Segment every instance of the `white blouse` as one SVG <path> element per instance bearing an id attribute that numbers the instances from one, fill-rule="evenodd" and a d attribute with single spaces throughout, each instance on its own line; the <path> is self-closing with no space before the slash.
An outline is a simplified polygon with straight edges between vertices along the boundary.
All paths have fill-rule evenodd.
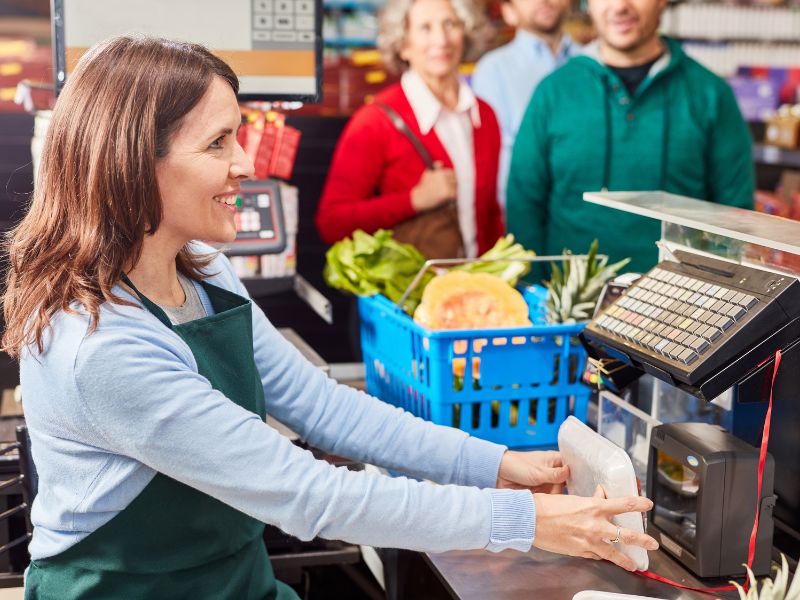
<path id="1" fill-rule="evenodd" d="M 464 244 L 465 256 L 476 257 L 477 251 L 475 212 L 475 171 L 473 137 L 473 128 L 478 128 L 481 124 L 477 99 L 471 89 L 462 80 L 459 85 L 458 102 L 455 110 L 450 110 L 443 106 L 427 86 L 419 74 L 412 70 L 408 70 L 402 75 L 401 86 L 411 106 L 422 134 L 426 135 L 433 129 L 444 147 L 452 162 L 456 177 L 457 187 L 457 203 L 460 227 Z"/>

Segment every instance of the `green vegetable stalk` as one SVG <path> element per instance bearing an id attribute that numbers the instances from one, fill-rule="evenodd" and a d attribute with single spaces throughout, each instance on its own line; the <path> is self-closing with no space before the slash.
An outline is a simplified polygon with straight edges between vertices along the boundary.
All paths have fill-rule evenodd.
<path id="1" fill-rule="evenodd" d="M 627 258 L 608 266 L 608 258 L 597 259 L 598 241 L 594 240 L 586 257 L 563 260 L 560 267 L 556 264 L 551 262 L 552 274 L 550 281 L 544 283 L 548 290 L 546 304 L 548 321 L 552 323 L 572 323 L 589 319 L 605 283 L 631 260 Z M 570 250 L 564 249 L 564 255 L 571 255 Z"/>
<path id="2" fill-rule="evenodd" d="M 382 294 L 394 302 L 398 302 L 427 259 L 414 246 L 395 241 L 390 230 L 377 230 L 373 236 L 357 229 L 352 236 L 334 244 L 326 253 L 326 265 L 323 273 L 326 283 L 331 287 L 363 296 Z M 520 277 L 529 271 L 530 263 L 523 259 L 535 256 L 534 252 L 525 250 L 519 243 L 514 243 L 514 236 L 508 233 L 480 258 L 489 259 L 507 259 L 500 262 L 485 263 L 477 262 L 457 266 L 453 269 L 474 273 L 488 273 L 498 276 L 514 287 Z M 429 269 L 402 307 L 411 316 L 420 302 L 425 287 L 436 274 Z"/>
<path id="3" fill-rule="evenodd" d="M 499 277 L 512 286 L 516 286 L 518 279 L 530 271 L 530 263 L 526 259 L 535 257 L 535 252 L 527 250 L 519 243 L 515 243 L 513 234 L 508 234 L 504 237 L 499 239 L 494 247 L 479 257 L 487 260 L 500 259 L 509 259 L 509 262 L 474 262 L 454 267 L 453 270 L 459 270 L 474 273 L 488 273 Z"/>

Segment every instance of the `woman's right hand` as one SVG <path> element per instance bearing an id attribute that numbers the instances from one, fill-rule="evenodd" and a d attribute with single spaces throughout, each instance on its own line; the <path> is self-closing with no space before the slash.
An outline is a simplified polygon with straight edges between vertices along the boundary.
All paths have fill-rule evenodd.
<path id="1" fill-rule="evenodd" d="M 411 203 L 416 212 L 420 213 L 437 207 L 456 198 L 457 189 L 455 172 L 451 169 L 442 168 L 441 163 L 437 162 L 434 169 L 426 169 L 417 184 L 411 191 Z"/>
<path id="2" fill-rule="evenodd" d="M 646 512 L 652 509 L 653 503 L 645 497 L 629 497 L 606 499 L 602 489 L 599 485 L 594 497 L 584 497 L 569 495 L 534 494 L 536 513 L 536 522 L 534 546 L 547 551 L 598 560 L 608 560 L 629 571 L 637 570 L 634 561 L 605 540 L 615 539 L 618 527 L 609 520 L 618 514 L 630 512 Z M 658 542 L 648 535 L 621 528 L 619 534 L 621 544 L 640 546 L 650 551 L 658 549 Z"/>

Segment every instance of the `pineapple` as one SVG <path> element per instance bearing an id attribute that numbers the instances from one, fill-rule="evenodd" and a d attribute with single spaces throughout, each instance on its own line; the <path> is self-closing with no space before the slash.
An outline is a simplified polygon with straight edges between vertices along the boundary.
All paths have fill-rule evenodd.
<path id="1" fill-rule="evenodd" d="M 597 259 L 598 242 L 594 239 L 587 257 L 566 259 L 562 261 L 561 269 L 557 264 L 552 263 L 552 275 L 550 281 L 544 283 L 548 290 L 546 304 L 548 322 L 569 324 L 589 319 L 605 283 L 616 275 L 615 274 L 631 260 L 625 259 L 611 265 L 607 265 L 608 258 Z M 565 249 L 564 254 L 571 255 L 570 251 Z"/>
<path id="2" fill-rule="evenodd" d="M 746 593 L 744 588 L 735 582 L 731 582 L 738 590 L 740 600 L 800 600 L 800 576 L 795 575 L 790 586 L 789 583 L 789 570 L 786 558 L 782 553 L 781 558 L 782 564 L 780 568 L 776 568 L 776 572 L 774 580 L 766 578 L 762 581 L 761 589 L 759 591 L 756 580 L 751 570 L 747 567 L 748 575 L 749 589 Z"/>

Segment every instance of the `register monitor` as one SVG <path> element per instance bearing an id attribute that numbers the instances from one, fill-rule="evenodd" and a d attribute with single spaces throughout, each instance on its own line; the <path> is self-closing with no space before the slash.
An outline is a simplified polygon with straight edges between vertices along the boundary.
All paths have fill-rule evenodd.
<path id="1" fill-rule="evenodd" d="M 237 209 L 235 215 L 235 221 L 237 232 L 236 240 L 223 246 L 225 254 L 232 256 L 242 256 L 280 253 L 285 249 L 287 238 L 279 184 L 276 180 L 253 180 L 241 182 L 241 191 L 237 199 Z"/>
<path id="2" fill-rule="evenodd" d="M 80 57 L 95 43 L 117 35 L 138 33 L 203 44 L 231 65 L 240 80 L 240 100 L 281 100 L 317 102 L 321 99 L 321 0 L 123 0 L 52 0 L 53 33 L 57 92 L 61 88 Z"/>

